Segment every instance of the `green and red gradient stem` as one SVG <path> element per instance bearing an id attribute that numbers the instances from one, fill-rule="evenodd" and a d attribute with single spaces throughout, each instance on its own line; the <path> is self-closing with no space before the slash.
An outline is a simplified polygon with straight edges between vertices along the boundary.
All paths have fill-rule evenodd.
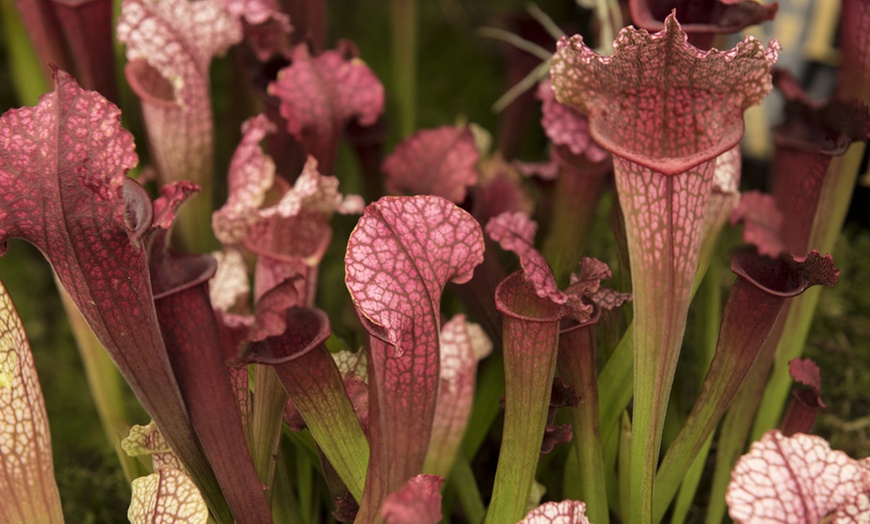
<path id="1" fill-rule="evenodd" d="M 331 333 L 328 317 L 320 310 L 296 307 L 287 310 L 285 314 L 287 329 L 283 334 L 252 343 L 245 351 L 244 357 L 246 361 L 272 365 L 294 404 L 299 410 L 315 440 L 350 492 L 356 500 L 361 500 L 369 455 L 368 443 L 347 394 L 340 373 L 324 343 Z"/>
<path id="2" fill-rule="evenodd" d="M 839 236 L 858 175 L 862 144 L 870 135 L 870 116 L 865 102 L 852 98 L 843 100 L 835 98 L 824 104 L 813 101 L 788 74 L 778 74 L 777 84 L 786 96 L 786 121 L 775 130 L 776 147 L 773 168 L 772 191 L 779 208 L 787 219 L 783 225 L 783 240 L 790 254 L 803 257 L 811 248 L 830 253 Z M 777 426 L 791 383 L 788 362 L 802 354 L 821 289 L 816 289 L 792 301 L 781 319 L 781 333 L 771 373 L 761 400 L 751 435 L 755 441 L 767 430 Z M 861 96 L 861 92 L 852 92 L 851 96 Z"/>
<path id="3" fill-rule="evenodd" d="M 563 308 L 549 299 L 539 297 L 531 283 L 526 280 L 522 272 L 515 272 L 504 280 L 496 289 L 496 306 L 504 314 L 503 329 L 503 344 L 505 371 L 505 406 L 504 429 L 492 497 L 486 519 L 487 524 L 518 521 L 524 516 L 540 453 L 540 447 L 546 425 L 558 349 L 560 321 L 563 315 Z"/>
<path id="4" fill-rule="evenodd" d="M 599 430 L 599 406 L 596 355 L 595 328 L 600 318 L 601 310 L 596 306 L 594 316 L 585 323 L 573 325 L 560 331 L 557 363 L 560 375 L 565 384 L 574 388 L 580 400 L 577 406 L 570 408 L 573 438 L 571 443 L 576 451 L 579 465 L 578 485 L 575 492 L 577 500 L 586 501 L 586 512 L 591 521 L 597 524 L 607 524 L 609 520 L 609 512 L 607 500 L 604 459 Z"/>
<path id="5" fill-rule="evenodd" d="M 822 257 L 815 252 L 805 259 L 795 261 L 790 257 L 774 260 L 757 254 L 754 248 L 746 248 L 732 253 L 732 270 L 738 277 L 731 289 L 725 308 L 715 355 L 696 401 L 691 412 L 663 458 L 656 477 L 655 509 L 654 521 L 660 521 L 694 459 L 712 434 L 753 365 L 788 298 L 798 295 L 813 285 L 833 285 L 837 278 L 838 273 L 830 256 Z"/>
<path id="6" fill-rule="evenodd" d="M 237 522 L 262 522 L 272 516 L 248 447 L 230 378 L 229 370 L 225 363 L 217 322 L 208 292 L 208 281 L 216 270 L 216 261 L 208 255 L 183 255 L 172 253 L 161 246 L 153 249 L 150 258 L 151 280 L 154 293 L 154 302 L 165 346 L 194 428 Z"/>
<path id="7" fill-rule="evenodd" d="M 667 405 L 684 333 L 687 313 L 701 247 L 701 233 L 713 184 L 716 157 L 736 146 L 743 133 L 743 110 L 761 100 L 771 89 L 770 66 L 776 60 L 777 42 L 766 48 L 750 36 L 731 50 L 703 52 L 691 46 L 672 12 L 665 21 L 665 30 L 655 34 L 626 27 L 615 40 L 615 55 L 603 58 L 584 45 L 581 36 L 561 39 L 552 63 L 552 80 L 558 101 L 573 105 L 589 115 L 590 133 L 599 145 L 613 154 L 618 196 L 625 218 L 633 287 L 634 313 L 634 402 L 632 426 L 631 511 L 628 520 L 634 523 L 650 523 L 653 517 L 653 487 Z"/>
<path id="8" fill-rule="evenodd" d="M 639 165 L 615 158 L 617 186 L 625 216 L 633 285 L 634 329 L 634 359 L 635 379 L 632 429 L 631 492 L 634 503 L 639 502 L 645 516 L 652 510 L 653 483 L 669 396 L 683 338 L 700 247 L 700 232 L 706 209 L 698 202 L 706 199 L 712 188 L 714 161 L 709 161 L 678 176 L 669 176 L 653 172 L 643 172 Z M 645 521 L 634 509 L 632 520 Z"/>

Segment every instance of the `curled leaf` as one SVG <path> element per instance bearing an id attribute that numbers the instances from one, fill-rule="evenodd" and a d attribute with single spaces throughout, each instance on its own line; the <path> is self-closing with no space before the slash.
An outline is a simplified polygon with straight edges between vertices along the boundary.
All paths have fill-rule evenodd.
<path id="1" fill-rule="evenodd" d="M 212 215 L 212 226 L 217 238 L 224 244 L 239 243 L 247 234 L 249 229 L 258 219 L 257 210 L 264 202 L 266 193 L 274 182 L 275 165 L 271 158 L 263 152 L 259 145 L 268 133 L 274 132 L 275 127 L 263 114 L 246 120 L 242 126 L 243 137 L 236 149 L 231 160 L 228 177 L 228 198 L 223 207 Z"/>
<path id="2" fill-rule="evenodd" d="M 483 259 L 484 244 L 480 226 L 472 217 L 447 200 L 436 196 L 410 197 L 385 197 L 368 206 L 349 239 L 346 257 L 346 282 L 359 316 L 369 333 L 369 376 L 371 408 L 369 426 L 371 457 L 361 515 L 373 518 L 386 494 L 399 488 L 407 479 L 421 471 L 430 437 L 438 390 L 439 364 L 440 300 L 447 281 L 463 283 L 471 279 L 474 269 Z"/>
<path id="3" fill-rule="evenodd" d="M 479 154 L 472 134 L 468 127 L 443 126 L 435 129 L 426 129 L 419 131 L 399 144 L 383 163 L 382 169 L 386 176 L 386 187 L 389 192 L 440 196 L 458 204 L 465 200 L 467 187 L 476 185 L 478 178 L 475 167 L 479 159 Z"/>
<path id="4" fill-rule="evenodd" d="M 760 254 L 775 258 L 786 251 L 782 238 L 782 226 L 784 219 L 778 209 L 775 201 L 772 196 L 756 191 L 750 191 L 742 194 L 739 203 L 733 209 L 730 215 L 730 221 L 732 225 L 740 222 L 744 224 L 743 238 L 746 243 L 756 246 Z"/>
<path id="5" fill-rule="evenodd" d="M 542 113 L 541 124 L 547 136 L 553 144 L 567 146 L 571 153 L 575 155 L 585 154 L 588 159 L 593 162 L 601 162 L 607 157 L 607 153 L 594 143 L 589 133 L 589 124 L 587 118 L 575 108 L 557 101 L 549 79 L 545 79 L 539 85 L 535 96 L 542 101 Z"/>
<path id="6" fill-rule="evenodd" d="M 329 50 L 315 57 L 311 56 L 306 45 L 302 44 L 294 48 L 291 58 L 291 65 L 281 70 L 276 81 L 269 85 L 268 92 L 281 100 L 280 113 L 287 121 L 287 129 L 304 147 L 307 153 L 315 157 L 321 164 L 326 174 L 331 174 L 337 152 L 338 142 L 348 122 L 354 118 L 363 126 L 373 125 L 384 109 L 384 90 L 378 79 L 363 61 L 355 57 L 346 57 L 341 51 Z"/>
<path id="7" fill-rule="evenodd" d="M 585 503 L 577 501 L 566 500 L 561 502 L 548 502 L 541 505 L 529 512 L 526 516 L 519 524 L 589 524 L 589 520 L 585 515 Z"/>
<path id="8" fill-rule="evenodd" d="M 499 243 L 502 249 L 513 252 L 519 256 L 525 278 L 533 285 L 537 295 L 550 300 L 557 304 L 564 304 L 567 300 L 567 296 L 558 289 L 555 279 L 547 261 L 534 247 L 534 239 L 538 226 L 525 212 L 505 212 L 491 219 L 486 226 L 486 232 L 491 239 Z"/>
<path id="9" fill-rule="evenodd" d="M 830 514 L 852 514 L 854 520 L 833 520 L 837 522 L 862 522 L 870 517 L 870 509 L 866 504 L 866 496 L 870 489 L 870 464 L 852 459 L 841 451 L 832 451 L 827 441 L 818 436 L 797 434 L 789 438 L 774 430 L 765 434 L 735 466 L 726 496 L 731 518 L 744 524 L 799 522 L 804 523 L 817 523 Z M 864 499 L 863 509 L 859 504 Z"/>
<path id="10" fill-rule="evenodd" d="M 375 325 L 384 328 L 387 341 L 394 345 L 397 358 L 405 351 L 404 339 L 430 323 L 436 326 L 442 288 L 448 282 L 463 283 L 472 278 L 474 267 L 482 261 L 483 241 L 480 227 L 472 217 L 445 199 L 433 196 L 385 197 L 366 208 L 366 213 L 357 225 L 348 243 L 346 283 L 359 312 Z"/>
<path id="11" fill-rule="evenodd" d="M 196 486 L 184 471 L 167 466 L 158 469 L 156 473 L 133 480 L 132 485 L 133 494 L 127 516 L 131 524 L 147 524 L 164 523 L 205 524 L 208 520 L 209 513 L 206 505 Z"/>
<path id="12" fill-rule="evenodd" d="M 439 490 L 445 479 L 435 475 L 417 475 L 406 482 L 402 489 L 387 496 L 382 509 L 381 514 L 386 524 L 436 524 L 442 519 L 441 506 L 441 496 Z"/>
<path id="13" fill-rule="evenodd" d="M 498 243 L 503 249 L 514 252 L 519 256 L 524 278 L 528 280 L 539 297 L 549 300 L 558 305 L 564 305 L 566 313 L 582 322 L 588 320 L 592 312 L 592 306 L 585 303 L 586 285 L 569 286 L 565 293 L 558 289 L 552 270 L 544 257 L 534 246 L 534 238 L 538 225 L 523 212 L 505 212 L 491 219 L 486 226 L 486 231 L 490 238 Z"/>

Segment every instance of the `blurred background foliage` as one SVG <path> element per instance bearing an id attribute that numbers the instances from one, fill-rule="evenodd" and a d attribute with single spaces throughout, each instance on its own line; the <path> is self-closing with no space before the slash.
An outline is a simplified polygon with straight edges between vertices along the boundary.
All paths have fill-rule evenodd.
<path id="1" fill-rule="evenodd" d="M 114 453 L 103 434 L 49 266 L 32 246 L 11 240 L 8 254 L 0 258 L 0 276 L 16 302 L 30 338 L 49 416 L 57 477 L 67 521 L 79 523 L 124 522 L 131 494 Z M 486 0 L 482 1 L 438 0 L 418 3 L 417 128 L 432 127 L 462 121 L 475 122 L 493 133 L 495 148 L 510 150 L 509 157 L 538 162 L 546 158 L 546 141 L 539 125 L 539 105 L 534 102 L 524 120 L 510 124 L 521 131 L 518 139 L 508 139 L 503 132 L 508 116 L 494 113 L 492 105 L 508 88 L 509 63 L 521 55 L 507 45 L 479 35 L 478 28 L 497 27 L 542 40 L 542 44 L 554 49 L 554 43 L 525 13 L 525 0 Z M 819 417 L 814 431 L 830 440 L 833 447 L 860 458 L 870 454 L 870 249 L 867 187 L 859 187 L 844 231 L 834 254 L 841 271 L 840 284 L 823 292 L 805 354 L 820 366 L 823 379 L 822 396 L 829 408 Z M 836 34 L 816 10 L 823 2 L 784 2 L 775 24 L 764 27 L 763 33 L 797 45 L 796 58 L 787 58 L 806 85 L 821 97 L 829 91 L 836 64 Z M 396 120 L 396 99 L 390 96 L 393 79 L 388 2 L 332 0 L 328 8 L 328 47 L 343 37 L 357 44 L 360 54 L 386 86 L 388 123 Z M 236 81 L 236 57 L 231 53 L 213 63 L 212 72 L 216 127 L 216 174 L 224 173 L 239 135 L 239 124 L 252 109 L 231 98 L 229 86 Z M 347 302 L 343 281 L 343 246 L 356 217 L 337 217 L 335 239 L 322 269 L 320 303 L 328 311 L 341 311 Z M 10 16 L 15 16 L 13 0 L 2 0 L 4 37 L 0 39 L 0 111 L 23 105 L 14 85 L 9 56 L 9 40 L 23 36 L 10 31 Z M 749 117 L 746 150 L 761 155 L 747 161 L 744 185 L 763 188 L 766 169 L 767 130 L 775 118 Z M 549 0 L 538 3 L 567 33 L 588 32 L 592 22 L 591 13 L 570 0 Z M 354 161 L 344 150 L 338 171 L 345 193 L 358 190 Z M 137 100 L 129 93 L 122 97 L 125 123 L 141 138 Z M 131 396 L 126 400 L 136 423 L 147 423 L 147 417 Z M 605 258 L 611 242 L 593 240 L 589 254 Z M 596 227 L 599 238 L 610 235 L 604 211 Z M 147 146 L 142 139 L 136 141 L 142 165 L 147 165 Z M 393 125 L 386 151 L 403 138 Z M 796 8 L 803 6 L 803 18 L 793 16 Z M 724 283 L 732 279 L 726 268 L 722 276 Z M 341 315 L 341 320 L 355 320 L 352 315 Z M 219 188 L 217 202 L 224 201 Z M 339 319 L 332 323 L 340 331 Z"/>

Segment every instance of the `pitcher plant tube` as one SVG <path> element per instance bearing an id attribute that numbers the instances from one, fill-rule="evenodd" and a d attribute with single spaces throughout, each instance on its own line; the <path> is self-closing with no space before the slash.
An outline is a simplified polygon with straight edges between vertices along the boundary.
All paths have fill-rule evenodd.
<path id="1" fill-rule="evenodd" d="M 4 249 L 7 238 L 22 238 L 38 246 L 55 269 L 59 279 L 117 365 L 144 407 L 153 417 L 198 484 L 212 512 L 222 521 L 229 520 L 229 511 L 214 474 L 197 439 L 167 355 L 154 306 L 143 237 L 152 226 L 152 201 L 138 184 L 124 174 L 138 162 L 130 133 L 120 127 L 118 109 L 95 92 L 86 92 L 65 72 L 55 71 L 55 91 L 42 97 L 38 106 L 9 111 L 0 118 L 2 137 L 0 144 L 0 244 Z M 54 196 L 44 198 L 47 191 Z"/>
<path id="2" fill-rule="evenodd" d="M 716 158 L 736 145 L 743 134 L 743 110 L 760 102 L 772 88 L 770 70 L 777 57 L 778 43 L 774 41 L 767 48 L 751 36 L 729 51 L 701 51 L 689 45 L 673 11 L 665 21 L 665 30 L 652 35 L 642 30 L 624 28 L 615 42 L 615 55 L 603 58 L 587 47 L 580 36 L 560 39 L 550 72 L 557 100 L 576 106 L 589 116 L 590 133 L 599 145 L 613 154 L 618 196 L 625 218 L 633 284 L 635 374 L 632 459 L 632 522 L 651 522 L 654 474 L 658 460 L 664 417 L 682 341 L 701 242 L 700 235 L 712 186 Z"/>
<path id="3" fill-rule="evenodd" d="M 54 477 L 50 435 L 43 397 L 33 361 L 33 357 L 20 317 L 5 287 L 0 281 L 0 370 L 0 407 L 5 415 L 0 422 L 0 446 L 4 451 L 0 460 L 0 496 L 5 502 L 0 509 L 0 517 L 5 522 L 31 522 L 60 523 L 64 521 L 58 488 Z"/>
<path id="4" fill-rule="evenodd" d="M 399 489 L 411 477 L 422 472 L 430 439 L 437 400 L 440 363 L 439 351 L 441 294 L 448 281 L 463 283 L 471 279 L 475 267 L 482 261 L 484 247 L 481 227 L 471 216 L 443 198 L 434 196 L 385 197 L 368 206 L 349 239 L 346 257 L 346 282 L 360 319 L 369 334 L 367 350 L 369 377 L 369 439 L 371 446 L 369 465 L 359 519 L 375 520 L 386 495 Z"/>

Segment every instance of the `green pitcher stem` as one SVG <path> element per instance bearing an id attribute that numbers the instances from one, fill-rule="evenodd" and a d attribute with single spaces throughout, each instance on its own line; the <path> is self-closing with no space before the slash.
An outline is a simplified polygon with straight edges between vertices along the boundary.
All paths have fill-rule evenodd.
<path id="1" fill-rule="evenodd" d="M 717 447 L 716 462 L 707 517 L 705 521 L 708 524 L 720 524 L 726 511 L 725 494 L 734 465 L 744 451 L 752 420 L 755 414 L 759 399 L 763 391 L 765 379 L 769 370 L 769 360 L 765 362 L 765 352 L 769 348 L 764 348 L 749 373 L 722 421 Z"/>
<path id="2" fill-rule="evenodd" d="M 39 96 L 49 90 L 50 77 L 46 78 L 43 69 L 33 66 L 42 62 L 37 56 L 27 31 L 18 13 L 14 0 L 0 0 L 0 18 L 2 25 L 8 60 L 8 66 L 11 73 L 9 77 L 15 89 L 20 104 L 29 106 L 38 104 Z"/>
<path id="3" fill-rule="evenodd" d="M 629 324 L 622 338 L 598 378 L 599 390 L 599 404 L 600 428 L 603 442 L 607 442 L 618 437 L 620 419 L 632 397 L 632 388 L 634 329 L 633 324 Z"/>
<path id="4" fill-rule="evenodd" d="M 468 522 L 473 523 L 478 523 L 483 522 L 486 511 L 475 477 L 468 459 L 465 454 L 460 452 L 457 455 L 450 478 L 451 481 L 454 485 L 457 498 Z"/>
<path id="5" fill-rule="evenodd" d="M 264 486 L 268 488 L 266 492 L 267 497 L 271 500 L 276 464 L 276 456 L 283 424 L 283 413 L 288 399 L 288 395 L 273 368 L 268 365 L 254 364 L 255 380 L 253 415 L 253 433 L 256 439 L 254 443 L 254 463 L 259 476 Z"/>
<path id="6" fill-rule="evenodd" d="M 551 391 L 555 370 L 558 336 L 558 321 L 541 329 L 535 339 L 540 344 L 534 353 L 523 347 L 512 347 L 517 338 L 513 332 L 522 327 L 517 325 L 522 322 L 505 317 L 505 406 L 504 429 L 492 497 L 486 520 L 486 524 L 495 524 L 520 521 L 525 514 L 526 506 L 533 482 L 547 419 Z"/>
<path id="7" fill-rule="evenodd" d="M 719 281 L 721 266 L 721 260 L 717 257 L 709 257 L 709 264 L 699 287 L 701 295 L 703 314 L 697 316 L 698 329 L 700 333 L 699 369 L 698 383 L 702 384 L 715 353 L 717 344 L 722 305 L 721 301 L 722 291 Z M 682 524 L 685 520 L 698 488 L 713 438 L 712 434 L 707 440 L 683 478 L 678 492 L 672 519 L 672 524 Z M 702 248 L 702 260 L 706 257 Z"/>
<path id="8" fill-rule="evenodd" d="M 306 522 L 300 517 L 299 503 L 294 488 L 294 482 L 289 472 L 288 463 L 288 457 L 294 454 L 295 449 L 294 444 L 285 439 L 278 448 L 278 457 L 273 485 L 273 490 L 281 495 L 277 497 L 272 497 L 271 506 L 274 522 L 278 524 L 302 524 Z"/>
<path id="9" fill-rule="evenodd" d="M 219 247 L 212 231 L 211 215 L 214 210 L 213 193 L 211 187 L 202 187 L 201 191 L 192 195 L 188 201 L 180 208 L 177 220 L 175 225 L 176 233 L 180 236 L 186 251 L 194 253 L 208 253 Z"/>
<path id="10" fill-rule="evenodd" d="M 632 443 L 632 424 L 627 410 L 622 412 L 618 435 L 618 481 L 619 491 L 618 506 L 621 519 L 625 522 L 630 522 L 629 517 L 631 502 L 630 490 L 631 476 L 631 462 L 630 458 Z"/>
<path id="11" fill-rule="evenodd" d="M 505 383 L 505 406 L 504 427 L 492 498 L 486 519 L 487 524 L 515 522 L 523 518 L 536 471 L 548 415 L 559 342 L 559 322 L 563 312 L 562 307 L 539 296 L 520 270 L 507 277 L 496 289 L 496 306 L 504 315 L 503 327 Z"/>
<path id="12" fill-rule="evenodd" d="M 698 454 L 684 477 L 677 496 L 671 520 L 671 524 L 680 524 L 684 523 L 691 508 L 704 471 L 707 459 L 713 439 L 712 434 L 705 443 L 702 449 Z"/>
<path id="13" fill-rule="evenodd" d="M 504 388 L 503 357 L 502 353 L 498 352 L 488 357 L 481 363 L 478 378 L 477 388 L 472 406 L 472 410 L 461 447 L 461 453 L 468 457 L 472 457 L 476 455 L 479 449 L 484 442 L 491 426 L 498 416 L 501 408 L 499 404 Z"/>
<path id="14" fill-rule="evenodd" d="M 368 443 L 345 390 L 340 374 L 325 345 L 321 345 L 293 361 L 279 365 L 277 370 L 291 398 L 303 417 L 313 437 L 350 492 L 357 501 L 361 500 L 369 457 Z M 316 372 L 320 380 L 305 380 L 304 374 Z"/>
<path id="15" fill-rule="evenodd" d="M 390 12 L 392 47 L 393 73 L 394 88 L 392 92 L 396 99 L 399 111 L 399 130 L 402 137 L 407 137 L 415 131 L 416 113 L 417 35 L 417 0 L 390 0 Z"/>

